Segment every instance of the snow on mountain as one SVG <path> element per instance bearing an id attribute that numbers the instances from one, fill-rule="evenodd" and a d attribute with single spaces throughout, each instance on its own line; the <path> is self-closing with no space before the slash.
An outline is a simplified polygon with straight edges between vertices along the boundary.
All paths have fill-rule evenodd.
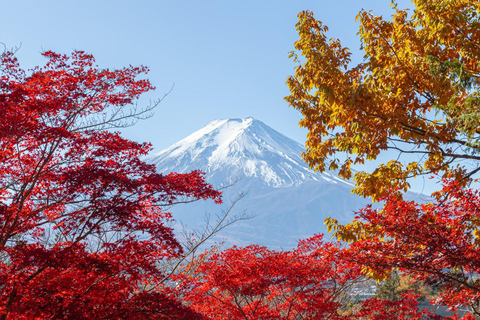
<path id="1" fill-rule="evenodd" d="M 333 173 L 315 173 L 302 161 L 301 154 L 304 149 L 300 144 L 274 130 L 260 121 L 250 118 L 213 121 L 184 139 L 160 152 L 149 157 L 146 161 L 156 164 L 158 172 L 187 172 L 197 169 L 206 171 L 207 180 L 216 187 L 233 180 L 242 179 L 232 187 L 223 190 L 224 205 L 220 207 L 208 201 L 201 201 L 172 207 L 174 218 L 181 221 L 192 229 L 199 228 L 204 222 L 205 213 L 210 213 L 214 216 L 228 207 L 229 199 L 233 199 L 241 191 L 246 191 L 247 195 L 234 207 L 236 212 L 246 211 L 256 217 L 252 219 L 237 222 L 222 231 L 213 241 L 225 241 L 227 245 L 243 245 L 256 244 L 265 245 L 271 248 L 293 248 L 299 239 L 310 237 L 317 233 L 326 233 L 324 221 L 327 217 L 335 217 L 340 223 L 346 223 L 352 220 L 355 212 L 371 201 L 351 194 L 353 186 L 350 182 L 342 180 Z M 179 229 L 179 223 L 174 228 Z"/>
<path id="2" fill-rule="evenodd" d="M 187 172 L 198 167 L 206 172 L 208 178 L 214 183 L 219 183 L 228 179 L 233 179 L 238 177 L 255 178 L 258 182 L 271 187 L 284 187 L 295 186 L 310 180 L 322 180 L 337 183 L 349 184 L 330 173 L 316 174 L 306 166 L 301 157 L 303 147 L 298 143 L 274 130 L 262 122 L 249 117 L 245 119 L 229 119 L 212 121 L 203 128 L 195 132 L 179 142 L 148 158 L 149 162 L 156 164 L 159 172 Z"/>

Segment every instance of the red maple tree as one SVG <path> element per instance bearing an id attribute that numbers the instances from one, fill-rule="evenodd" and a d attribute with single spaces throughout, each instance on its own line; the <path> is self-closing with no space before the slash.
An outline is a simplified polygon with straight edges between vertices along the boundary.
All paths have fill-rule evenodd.
<path id="1" fill-rule="evenodd" d="M 360 274 L 358 269 L 335 258 L 341 251 L 331 243 L 323 243 L 321 235 L 316 238 L 301 242 L 297 250 L 280 252 L 255 245 L 242 248 L 234 247 L 212 255 L 199 264 L 196 274 L 187 279 L 185 300 L 190 303 L 192 308 L 209 319 L 267 319 L 330 318 L 341 306 L 338 298 Z"/>
<path id="2" fill-rule="evenodd" d="M 4 52 L 0 58 L 0 319 L 101 319 L 194 318 L 198 315 L 182 305 L 171 288 L 162 284 L 166 281 L 162 262 L 182 256 L 182 248 L 167 224 L 172 216 L 161 207 L 186 198 L 220 200 L 220 193 L 205 182 L 201 172 L 160 174 L 139 158 L 149 153 L 150 146 L 127 140 L 112 130 L 144 115 L 151 109 L 138 110 L 131 107 L 140 94 L 153 89 L 149 81 L 140 78 L 148 71 L 145 67 L 129 67 L 117 70 L 99 69 L 91 55 L 78 50 L 69 56 L 48 51 L 42 54 L 47 60 L 45 66 L 23 71 L 12 52 Z"/>
<path id="3" fill-rule="evenodd" d="M 373 278 L 382 279 L 388 277 L 392 270 L 398 270 L 422 282 L 439 289 L 439 296 L 432 303 L 446 305 L 452 310 L 468 307 L 476 318 L 480 318 L 480 259 L 480 195 L 478 190 L 461 188 L 457 182 L 446 180 L 442 191 L 438 192 L 439 200 L 432 203 L 420 204 L 402 199 L 395 191 L 385 197 L 385 206 L 380 209 L 375 209 L 370 206 L 365 208 L 358 213 L 357 220 L 349 226 L 334 226 L 338 237 L 352 242 L 350 248 L 354 260 L 365 266 L 364 273 Z"/>
<path id="4" fill-rule="evenodd" d="M 351 288 L 366 279 L 361 274 L 361 265 L 351 261 L 349 249 L 340 247 L 335 243 L 323 241 L 323 235 L 318 235 L 300 242 L 294 251 L 276 251 L 255 245 L 241 248 L 235 247 L 219 252 L 207 252 L 193 264 L 186 267 L 184 273 L 176 276 L 179 286 L 184 293 L 183 298 L 193 309 L 207 319 L 355 319 L 363 320 L 398 319 L 446 319 L 427 310 L 419 310 L 418 305 L 419 301 L 417 296 L 407 292 L 399 301 L 391 301 L 373 298 L 351 305 L 355 300 L 351 294 Z"/>

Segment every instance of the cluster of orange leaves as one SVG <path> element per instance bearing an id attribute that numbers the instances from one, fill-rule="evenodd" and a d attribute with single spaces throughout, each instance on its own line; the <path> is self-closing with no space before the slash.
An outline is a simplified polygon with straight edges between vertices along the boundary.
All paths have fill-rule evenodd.
<path id="1" fill-rule="evenodd" d="M 465 169 L 453 166 L 456 161 L 464 159 L 478 160 L 476 140 L 480 131 L 477 113 L 480 102 L 478 90 L 480 75 L 479 57 L 480 53 L 480 5 L 478 1 L 468 0 L 414 0 L 414 13 L 394 7 L 393 18 L 389 21 L 362 10 L 357 17 L 360 23 L 360 35 L 365 56 L 364 62 L 351 67 L 351 52 L 340 44 L 338 39 L 329 39 L 326 34 L 328 28 L 313 17 L 313 13 L 308 11 L 300 13 L 297 28 L 300 38 L 295 44 L 296 52 L 291 53 L 299 63 L 294 74 L 286 80 L 292 94 L 285 98 L 290 105 L 302 113 L 301 126 L 308 128 L 307 149 L 303 157 L 315 170 L 338 169 L 340 176 L 348 179 L 353 176 L 351 166 L 375 159 L 385 150 L 397 151 L 402 155 L 410 154 L 419 155 L 420 161 L 406 156 L 407 164 L 396 159 L 380 165 L 372 173 L 358 172 L 353 177 L 357 184 L 356 193 L 376 200 L 389 189 L 409 189 L 408 178 L 427 173 L 443 173 L 460 179 L 466 176 Z"/>

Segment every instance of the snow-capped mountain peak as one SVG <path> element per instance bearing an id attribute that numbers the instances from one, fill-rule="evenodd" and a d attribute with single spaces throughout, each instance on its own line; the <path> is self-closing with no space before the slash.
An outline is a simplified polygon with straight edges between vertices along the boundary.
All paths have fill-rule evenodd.
<path id="1" fill-rule="evenodd" d="M 146 161 L 156 164 L 159 172 L 186 172 L 196 169 L 200 169 L 206 172 L 208 180 L 214 183 L 224 182 L 225 177 L 245 177 L 259 180 L 265 185 L 276 187 L 286 187 L 300 184 L 309 180 L 324 180 L 336 183 L 348 183 L 332 175 L 325 173 L 321 174 L 312 172 L 303 162 L 301 154 L 304 149 L 302 145 L 278 132 L 258 120 L 249 117 L 244 119 L 228 119 L 212 121 L 204 127 L 171 146 L 149 157 Z"/>
<path id="2" fill-rule="evenodd" d="M 222 190 L 225 203 L 219 206 L 210 201 L 202 201 L 175 206 L 172 211 L 176 220 L 189 225 L 190 230 L 201 229 L 205 226 L 205 218 L 201 213 L 229 212 L 232 199 L 239 199 L 239 194 L 246 193 L 235 206 L 233 214 L 246 212 L 255 217 L 250 220 L 242 220 L 235 223 L 212 240 L 232 245 L 246 246 L 252 244 L 265 245 L 273 249 L 295 248 L 299 239 L 309 237 L 318 232 L 326 233 L 324 221 L 327 217 L 333 217 L 343 224 L 353 220 L 355 212 L 372 201 L 350 194 L 354 184 L 342 180 L 334 174 L 312 172 L 303 162 L 301 154 L 304 149 L 302 145 L 288 138 L 261 122 L 252 118 L 230 119 L 213 121 L 184 139 L 147 159 L 150 163 L 156 163 L 158 172 L 186 172 L 196 169 L 201 169 L 207 173 L 207 180 L 216 187 L 238 178 L 244 178 L 231 187 Z M 181 224 L 177 224 L 175 228 L 178 232 L 182 232 Z"/>

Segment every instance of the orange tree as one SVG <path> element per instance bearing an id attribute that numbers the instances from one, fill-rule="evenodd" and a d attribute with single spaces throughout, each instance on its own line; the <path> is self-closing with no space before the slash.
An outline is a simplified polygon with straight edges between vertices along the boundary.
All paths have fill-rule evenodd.
<path id="1" fill-rule="evenodd" d="M 320 171 L 339 168 L 340 177 L 352 178 L 351 166 L 375 159 L 384 151 L 394 150 L 400 153 L 396 159 L 380 165 L 372 173 L 358 172 L 353 177 L 357 185 L 355 193 L 376 199 L 390 188 L 409 189 L 408 178 L 423 174 L 438 173 L 442 175 L 451 175 L 464 184 L 480 169 L 467 164 L 480 160 L 480 132 L 478 112 L 480 104 L 479 86 L 480 68 L 480 2 L 473 0 L 414 0 L 415 9 L 410 16 L 408 10 L 400 10 L 394 4 L 392 20 L 388 21 L 362 10 L 357 17 L 360 22 L 359 32 L 365 54 L 363 63 L 351 67 L 351 53 L 336 39 L 328 39 L 326 33 L 328 29 L 308 11 L 300 13 L 297 28 L 300 38 L 295 44 L 296 51 L 291 53 L 298 64 L 294 75 L 286 80 L 292 94 L 285 99 L 304 116 L 299 124 L 309 130 L 304 158 L 312 168 Z M 414 162 L 407 154 L 419 156 Z M 346 159 L 338 156 L 345 153 Z"/>
<path id="2" fill-rule="evenodd" d="M 291 53 L 299 63 L 294 75 L 286 80 L 292 94 L 285 99 L 304 116 L 299 125 L 309 129 L 305 159 L 315 170 L 338 169 L 343 178 L 353 178 L 356 184 L 355 193 L 375 200 L 386 200 L 383 209 L 366 208 L 358 213 L 358 219 L 343 227 L 330 217 L 326 223 L 338 239 L 349 241 L 356 260 L 364 265 L 363 273 L 378 280 L 384 279 L 396 268 L 415 278 L 441 287 L 439 302 L 454 308 L 462 305 L 470 307 L 476 317 L 480 317 L 480 283 L 476 275 L 480 272 L 477 261 L 480 229 L 478 210 L 478 195 L 464 189 L 478 171 L 480 127 L 479 117 L 480 97 L 479 88 L 480 66 L 480 2 L 471 0 L 414 0 L 415 11 L 400 10 L 394 4 L 392 19 L 388 21 L 362 10 L 358 15 L 362 45 L 365 55 L 363 63 L 351 67 L 351 53 L 336 39 L 328 39 L 325 34 L 328 29 L 309 12 L 300 12 L 297 27 L 300 38 L 295 44 L 296 52 Z M 410 177 L 433 173 L 450 178 L 436 203 L 421 206 L 402 200 L 400 191 L 408 191 Z M 385 151 L 397 151 L 394 160 L 381 164 L 372 172 L 359 172 L 354 175 L 350 166 L 374 160 Z"/>

